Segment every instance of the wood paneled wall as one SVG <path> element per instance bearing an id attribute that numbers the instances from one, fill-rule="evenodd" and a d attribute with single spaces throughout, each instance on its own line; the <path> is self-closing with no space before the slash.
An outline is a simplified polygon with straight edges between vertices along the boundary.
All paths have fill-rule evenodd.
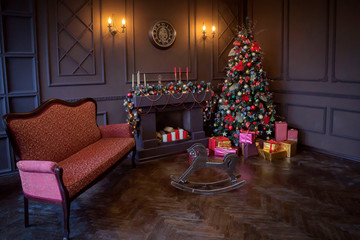
<path id="1" fill-rule="evenodd" d="M 353 0 L 340 1 L 336 0 L 278 0 L 274 1 L 258 0 L 248 0 L 248 13 L 256 25 L 255 35 L 265 53 L 264 58 L 264 66 L 269 78 L 272 79 L 271 88 L 275 93 L 275 100 L 280 106 L 280 111 L 289 125 L 300 129 L 300 142 L 305 145 L 317 150 L 352 159 L 360 160 L 360 130 L 359 126 L 360 118 L 360 69 L 357 65 L 360 61 L 360 48 L 357 44 L 360 40 L 360 34 L 357 30 L 360 25 L 360 2 Z"/>
<path id="2" fill-rule="evenodd" d="M 160 78 L 163 83 L 174 80 L 173 67 L 181 67 L 185 76 L 186 67 L 189 67 L 190 80 L 212 81 L 215 86 L 222 81 L 228 53 L 241 18 L 242 2 L 235 0 L 187 0 L 181 1 L 171 0 L 167 1 L 157 0 L 151 1 L 141 0 L 14 0 L 1 0 L 1 8 L 1 69 L 0 102 L 2 115 L 8 112 L 23 112 L 33 110 L 38 104 L 52 98 L 59 98 L 72 101 L 86 97 L 96 98 L 98 105 L 97 121 L 99 125 L 125 122 L 126 116 L 122 102 L 131 84 L 131 74 L 138 71 L 146 73 L 148 83 L 156 83 Z M 166 50 L 157 49 L 149 42 L 148 31 L 155 20 L 167 20 L 176 28 L 177 36 L 174 45 Z M 15 171 L 14 159 L 4 129 L 0 127 L 0 173 Z M 109 32 L 107 25 L 108 17 L 112 17 L 116 26 L 120 29 L 122 17 L 126 18 L 126 31 L 112 36 Z M 204 41 L 201 36 L 203 23 L 207 26 L 208 38 Z M 216 25 L 216 35 L 212 39 L 211 32 L 211 25 Z"/>

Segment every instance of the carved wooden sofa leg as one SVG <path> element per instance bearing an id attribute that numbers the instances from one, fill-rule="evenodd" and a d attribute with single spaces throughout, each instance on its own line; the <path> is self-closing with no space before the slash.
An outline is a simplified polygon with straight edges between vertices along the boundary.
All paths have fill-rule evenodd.
<path id="1" fill-rule="evenodd" d="M 135 146 L 132 153 L 132 168 L 136 168 L 136 146 Z"/>
<path id="2" fill-rule="evenodd" d="M 28 227 L 29 225 L 29 212 L 28 207 L 29 205 L 28 200 L 24 195 L 24 217 L 25 227 Z"/>

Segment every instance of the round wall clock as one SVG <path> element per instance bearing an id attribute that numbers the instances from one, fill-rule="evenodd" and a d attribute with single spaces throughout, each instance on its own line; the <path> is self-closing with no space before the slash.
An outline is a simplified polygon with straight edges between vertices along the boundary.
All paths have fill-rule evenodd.
<path id="1" fill-rule="evenodd" d="M 149 36 L 150 40 L 154 46 L 160 49 L 166 49 L 172 46 L 175 40 L 176 36 L 176 32 L 173 26 L 168 22 L 164 20 L 159 20 L 154 23 L 151 27 L 149 31 Z"/>

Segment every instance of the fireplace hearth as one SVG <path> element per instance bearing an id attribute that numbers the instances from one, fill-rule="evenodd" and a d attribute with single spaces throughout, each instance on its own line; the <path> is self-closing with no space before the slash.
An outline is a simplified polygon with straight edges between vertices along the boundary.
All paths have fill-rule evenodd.
<path id="1" fill-rule="evenodd" d="M 136 137 L 137 151 L 137 157 L 138 161 L 143 161 L 163 156 L 184 152 L 188 148 L 195 143 L 201 143 L 206 146 L 208 145 L 208 137 L 206 137 L 203 127 L 202 106 L 206 103 L 204 102 L 211 99 L 211 92 L 207 91 L 199 93 L 168 94 L 160 96 L 134 96 L 134 107 L 142 109 L 142 115 L 140 117 L 140 124 L 138 134 Z M 187 139 L 165 142 L 159 141 L 157 137 L 156 132 L 168 126 L 175 128 L 181 128 L 188 132 L 189 136 Z"/>

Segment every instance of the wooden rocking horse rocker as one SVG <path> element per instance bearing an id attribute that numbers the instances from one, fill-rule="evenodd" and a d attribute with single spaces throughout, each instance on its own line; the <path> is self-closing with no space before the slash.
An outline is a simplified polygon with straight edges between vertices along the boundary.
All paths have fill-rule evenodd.
<path id="1" fill-rule="evenodd" d="M 222 163 L 216 162 L 207 162 L 207 151 L 204 145 L 197 143 L 188 148 L 187 150 L 190 155 L 194 157 L 191 166 L 184 172 L 180 178 L 177 178 L 171 175 L 170 177 L 172 180 L 171 185 L 181 190 L 186 191 L 193 193 L 200 194 L 213 194 L 225 192 L 233 190 L 238 188 L 244 185 L 247 182 L 244 180 L 238 182 L 237 179 L 242 176 L 239 174 L 235 175 L 235 169 L 239 159 L 236 154 L 232 153 L 225 155 Z M 191 174 L 198 170 L 202 168 L 207 168 L 207 167 L 220 169 L 224 171 L 228 174 L 229 178 L 214 182 L 205 183 L 191 182 L 187 180 Z M 222 187 L 220 186 L 230 182 L 232 184 L 227 186 Z"/>

